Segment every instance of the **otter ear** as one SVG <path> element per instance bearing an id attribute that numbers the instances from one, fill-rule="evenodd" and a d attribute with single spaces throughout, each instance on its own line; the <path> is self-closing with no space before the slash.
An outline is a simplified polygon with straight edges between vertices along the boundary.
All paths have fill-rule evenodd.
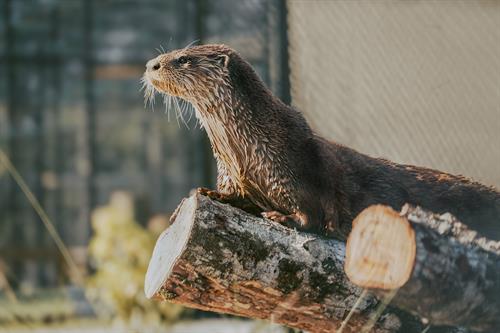
<path id="1" fill-rule="evenodd" d="M 227 68 L 229 61 L 229 56 L 224 54 L 223 54 L 215 56 L 215 60 L 224 68 Z"/>

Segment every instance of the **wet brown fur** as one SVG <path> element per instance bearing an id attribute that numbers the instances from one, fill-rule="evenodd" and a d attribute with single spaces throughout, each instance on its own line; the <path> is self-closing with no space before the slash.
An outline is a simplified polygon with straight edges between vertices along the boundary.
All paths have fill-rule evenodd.
<path id="1" fill-rule="evenodd" d="M 496 190 L 465 178 L 426 168 L 398 164 L 382 159 L 369 157 L 354 150 L 322 138 L 313 132 L 299 111 L 283 103 L 268 90 L 249 64 L 233 50 L 223 45 L 204 45 L 170 52 L 150 61 L 144 78 L 160 92 L 180 97 L 192 103 L 209 136 L 218 166 L 218 177 L 217 188 L 221 198 L 229 201 L 242 198 L 266 212 L 272 211 L 267 216 L 282 222 L 293 222 L 304 229 L 326 235 L 336 234 L 342 238 L 349 232 L 352 220 L 363 209 L 373 204 L 387 204 L 398 210 L 406 203 L 418 205 L 437 213 L 450 212 L 466 224 L 492 238 L 500 239 L 500 193 Z M 151 70 L 154 64 L 160 64 L 159 70 Z M 181 56 L 187 62 L 182 64 L 178 61 Z"/>

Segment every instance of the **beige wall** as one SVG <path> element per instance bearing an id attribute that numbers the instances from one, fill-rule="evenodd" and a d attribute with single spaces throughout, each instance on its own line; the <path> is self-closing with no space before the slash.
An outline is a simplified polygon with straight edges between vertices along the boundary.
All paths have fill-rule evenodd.
<path id="1" fill-rule="evenodd" d="M 377 1 L 288 1 L 291 77 L 293 103 L 303 111 L 314 128 L 325 136 L 374 156 L 382 156 L 398 162 L 422 165 L 469 176 L 485 183 L 500 187 L 500 1 Z"/>

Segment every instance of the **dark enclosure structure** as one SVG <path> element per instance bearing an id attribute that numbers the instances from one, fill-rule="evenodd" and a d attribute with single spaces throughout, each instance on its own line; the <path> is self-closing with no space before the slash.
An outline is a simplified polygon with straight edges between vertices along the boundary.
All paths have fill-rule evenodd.
<path id="1" fill-rule="evenodd" d="M 157 55 L 160 49 L 168 50 L 183 47 L 194 41 L 201 43 L 224 43 L 236 49 L 249 59 L 264 80 L 280 97 L 289 102 L 285 2 L 281 1 L 179 1 L 149 0 L 145 1 L 113 0 L 0 0 L 0 147 L 26 181 L 51 218 L 80 265 L 86 265 L 86 247 L 90 234 L 89 220 L 94 207 L 105 202 L 113 191 L 124 190 L 132 192 L 137 202 L 138 220 L 143 222 L 153 213 L 171 211 L 183 196 L 196 186 L 210 186 L 215 178 L 214 165 L 205 134 L 197 128 L 194 117 L 185 125 L 176 115 L 175 110 L 166 111 L 159 97 L 154 108 L 144 108 L 139 80 L 147 60 Z M 0 256 L 11 272 L 14 287 L 21 285 L 52 287 L 59 285 L 67 280 L 61 257 L 38 217 L 18 187 L 4 170 L 0 170 Z"/>

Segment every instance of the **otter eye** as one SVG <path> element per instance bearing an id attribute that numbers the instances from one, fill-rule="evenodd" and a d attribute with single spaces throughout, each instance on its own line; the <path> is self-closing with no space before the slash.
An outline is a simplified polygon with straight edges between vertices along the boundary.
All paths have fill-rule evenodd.
<path id="1" fill-rule="evenodd" d="M 186 56 L 182 56 L 177 59 L 177 60 L 179 64 L 184 64 L 188 62 L 188 58 Z"/>

